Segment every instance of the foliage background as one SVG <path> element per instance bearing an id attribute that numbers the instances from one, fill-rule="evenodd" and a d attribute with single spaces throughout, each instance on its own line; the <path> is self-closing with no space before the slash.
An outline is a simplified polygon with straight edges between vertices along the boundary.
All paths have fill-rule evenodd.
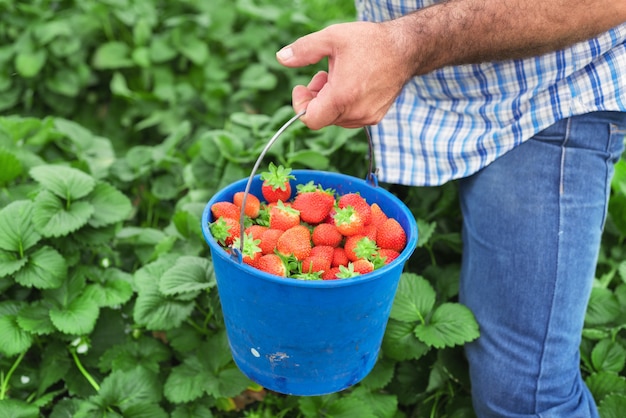
<path id="1" fill-rule="evenodd" d="M 472 319 L 447 318 L 441 327 L 431 317 L 441 305 L 456 305 L 460 256 L 460 216 L 454 182 L 437 188 L 408 188 L 383 184 L 404 199 L 418 221 L 421 239 L 403 277 L 377 366 L 363 382 L 341 393 L 307 399 L 268 392 L 239 374 L 228 352 L 209 254 L 200 232 L 200 215 L 208 199 L 220 188 L 247 175 L 266 141 L 293 112 L 289 106 L 291 86 L 307 81 L 324 63 L 302 69 L 286 69 L 275 63 L 274 52 L 297 37 L 336 22 L 354 20 L 352 1 L 222 0 L 201 1 L 129 0 L 45 0 L 23 1 L 0 0 L 0 227 L 0 417 L 414 417 L 473 417 L 462 344 L 472 338 Z M 626 161 L 617 166 L 600 260 L 581 346 L 581 368 L 605 418 L 620 415 L 626 405 L 624 322 L 626 318 Z M 273 146 L 266 160 L 294 167 L 336 171 L 364 178 L 368 149 L 363 131 L 330 127 L 314 132 L 297 123 Z M 435 339 L 417 338 L 424 327 L 438 332 Z"/>

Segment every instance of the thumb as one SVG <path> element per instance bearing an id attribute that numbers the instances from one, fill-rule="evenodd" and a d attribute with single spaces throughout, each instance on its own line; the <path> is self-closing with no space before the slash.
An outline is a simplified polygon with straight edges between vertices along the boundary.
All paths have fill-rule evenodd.
<path id="1" fill-rule="evenodd" d="M 315 64 L 331 54 L 332 48 L 330 40 L 326 35 L 326 31 L 322 30 L 305 36 L 298 39 L 293 43 L 282 48 L 276 54 L 277 60 L 283 65 L 289 67 L 300 67 Z"/>

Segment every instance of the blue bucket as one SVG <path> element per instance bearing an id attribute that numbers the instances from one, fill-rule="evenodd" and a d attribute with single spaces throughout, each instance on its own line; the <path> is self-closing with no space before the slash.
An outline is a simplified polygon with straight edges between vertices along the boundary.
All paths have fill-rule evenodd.
<path id="1" fill-rule="evenodd" d="M 296 179 L 292 185 L 313 181 L 327 188 L 333 188 L 340 194 L 358 191 L 370 204 L 377 203 L 387 215 L 396 219 L 407 232 L 407 245 L 398 258 L 389 264 L 368 274 L 354 278 L 329 281 L 305 281 L 274 276 L 238 262 L 215 241 L 209 232 L 209 223 L 213 221 L 210 209 L 213 203 L 232 199 L 234 194 L 245 189 L 248 178 L 237 181 L 215 194 L 205 207 L 202 218 L 203 235 L 210 248 L 229 344 L 235 363 L 246 376 L 267 389 L 284 394 L 306 396 L 321 395 L 341 391 L 361 381 L 375 365 L 398 284 L 405 263 L 416 247 L 418 234 L 416 221 L 406 206 L 393 194 L 362 179 L 336 173 L 307 170 L 293 170 Z M 250 185 L 250 193 L 261 197 L 261 179 L 257 174 Z"/>

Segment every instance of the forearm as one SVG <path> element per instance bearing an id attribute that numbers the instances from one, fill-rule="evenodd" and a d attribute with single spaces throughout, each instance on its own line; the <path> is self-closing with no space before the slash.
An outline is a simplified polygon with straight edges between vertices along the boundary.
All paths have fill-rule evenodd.
<path id="1" fill-rule="evenodd" d="M 451 0 L 418 11 L 386 23 L 397 42 L 398 49 L 414 67 L 409 71 L 416 75 L 423 74 L 444 66 L 529 57 L 559 49 L 592 37 L 626 21 L 626 0 Z"/>

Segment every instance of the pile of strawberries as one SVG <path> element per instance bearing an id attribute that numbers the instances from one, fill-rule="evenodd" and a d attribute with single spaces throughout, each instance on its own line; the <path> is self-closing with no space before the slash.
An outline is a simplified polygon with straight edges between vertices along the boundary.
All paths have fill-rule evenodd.
<path id="1" fill-rule="evenodd" d="M 376 202 L 370 205 L 358 192 L 339 195 L 333 189 L 325 189 L 313 182 L 297 185 L 295 196 L 291 199 L 292 191 L 289 179 L 295 179 L 290 169 L 270 163 L 268 171 L 261 174 L 263 202 L 258 196 L 248 193 L 244 209 L 244 236 L 242 256 L 244 262 L 258 269 L 274 275 L 305 280 L 330 280 L 353 277 L 370 272 L 394 260 L 404 248 L 407 240 L 405 231 L 396 219 L 387 216 Z M 216 202 L 210 207 L 214 221 L 209 225 L 212 236 L 227 251 L 241 247 L 240 222 L 244 192 L 237 192 L 231 201 Z"/>

